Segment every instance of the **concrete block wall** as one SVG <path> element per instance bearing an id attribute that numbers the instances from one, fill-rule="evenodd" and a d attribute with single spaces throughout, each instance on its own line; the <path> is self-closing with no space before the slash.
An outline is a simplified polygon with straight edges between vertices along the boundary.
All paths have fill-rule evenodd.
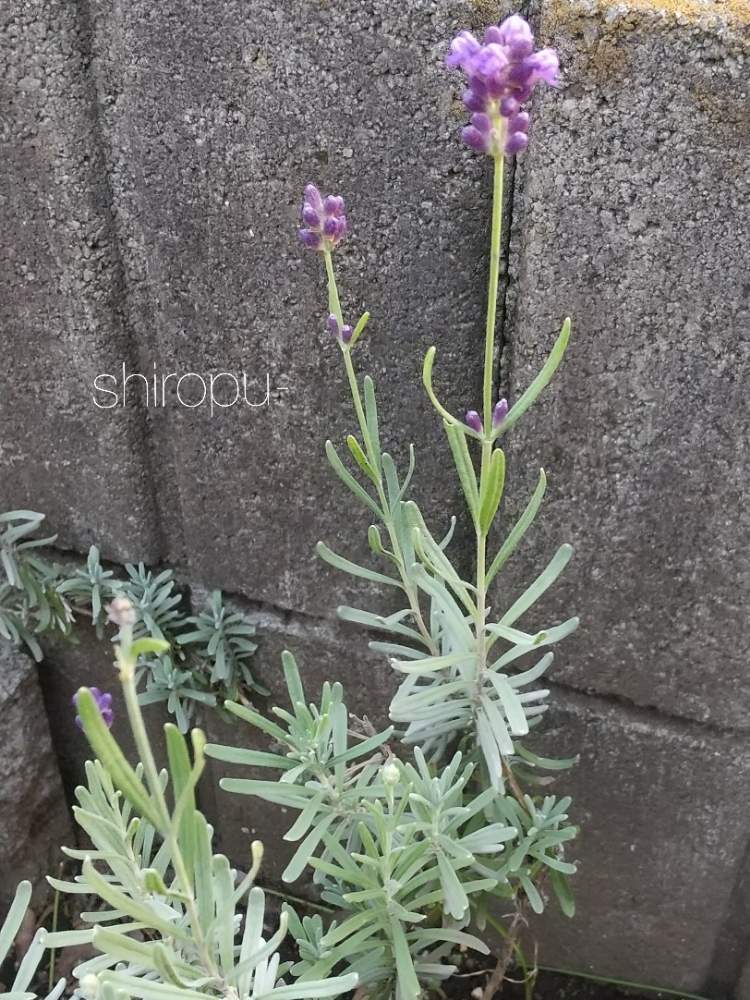
<path id="1" fill-rule="evenodd" d="M 292 647 L 314 686 L 329 675 L 343 679 L 354 710 L 383 715 L 393 679 L 358 631 L 335 622 L 332 609 L 343 601 L 383 601 L 315 560 L 312 546 L 320 536 L 355 557 L 363 554 L 366 522 L 320 459 L 325 437 L 341 438 L 352 424 L 337 358 L 323 331 L 324 283 L 316 256 L 302 252 L 295 235 L 300 190 L 310 178 L 348 198 L 353 235 L 338 258 L 345 312 L 374 314 L 360 360 L 378 383 L 385 439 L 401 458 L 405 440 L 418 446 L 417 493 L 436 524 L 459 506 L 444 473 L 449 454 L 420 386 L 421 359 L 430 343 L 439 347 L 436 377 L 447 405 L 459 411 L 479 397 L 489 197 L 488 166 L 459 146 L 459 83 L 441 67 L 447 42 L 460 27 L 481 28 L 511 9 L 487 0 L 354 0 L 306 5 L 266 0 L 121 5 L 110 0 L 21 0 L 2 22 L 6 163 L 0 198 L 4 367 L 0 397 L 0 509 L 22 506 L 46 511 L 63 550 L 75 556 L 95 540 L 109 559 L 174 566 L 199 603 L 207 588 L 221 587 L 256 619 L 262 639 L 257 672 L 283 698 L 278 653 Z M 531 148 L 513 169 L 507 203 L 511 251 L 503 285 L 498 383 L 513 400 L 535 374 L 567 313 L 574 318 L 573 346 L 557 379 L 510 438 L 507 524 L 524 504 L 542 464 L 550 480 L 547 503 L 528 541 L 503 574 L 496 601 L 506 602 L 563 540 L 573 541 L 578 555 L 540 613 L 580 613 L 585 625 L 560 651 L 554 675 L 557 699 L 543 741 L 583 752 L 580 767 L 559 784 L 572 789 L 582 827 L 577 919 L 546 918 L 537 928 L 546 963 L 725 996 L 747 997 L 750 778 L 747 745 L 747 517 L 741 493 L 747 470 L 748 284 L 743 260 L 748 240 L 747 77 L 750 14 L 743 0 L 541 0 L 531 12 L 543 41 L 561 49 L 564 85 L 535 99 Z M 262 397 L 268 372 L 274 399 L 268 408 L 187 409 L 168 391 L 165 407 L 137 403 L 101 411 L 91 401 L 94 375 L 122 370 L 132 372 L 245 372 Z M 51 648 L 41 676 L 67 788 L 78 780 L 82 759 L 69 737 L 69 696 L 81 679 L 107 681 L 108 651 L 89 637 L 78 650 Z M 274 814 L 223 794 L 207 780 L 203 804 L 220 822 L 221 844 L 241 864 L 251 836 L 266 837 L 270 882 L 284 865 Z M 214 738 L 251 738 L 211 719 Z"/>
<path id="2" fill-rule="evenodd" d="M 60 845 L 73 843 L 72 821 L 67 809 L 61 777 L 35 668 L 32 660 L 4 643 L 0 645 L 0 738 L 2 742 L 0 762 L 0 912 L 4 912 L 11 902 L 18 882 L 24 878 L 39 884 L 47 873 L 55 873 L 61 858 Z"/>
<path id="3" fill-rule="evenodd" d="M 544 518 L 503 581 L 512 592 L 563 538 L 572 541 L 578 554 L 538 614 L 547 621 L 564 610 L 585 619 L 558 663 L 555 680 L 566 688 L 565 708 L 555 726 L 561 740 L 570 719 L 570 746 L 583 739 L 585 763 L 571 779 L 583 814 L 582 857 L 589 859 L 577 881 L 583 921 L 554 924 L 552 949 L 561 965 L 568 958 L 632 978 L 727 996 L 735 990 L 749 938 L 739 918 L 745 909 L 748 787 L 747 657 L 750 629 L 740 606 L 750 580 L 742 490 L 748 467 L 748 409 L 741 400 L 750 369 L 750 302 L 745 263 L 748 232 L 747 64 L 750 57 L 750 10 L 724 5 L 549 1 L 538 10 L 541 33 L 559 47 L 567 80 L 561 93 L 538 95 L 531 148 L 518 167 L 514 192 L 511 268 L 501 380 L 512 399 L 528 382 L 544 358 L 550 336 L 566 312 L 573 317 L 574 334 L 566 365 L 511 441 L 508 470 L 520 502 L 533 488 L 539 465 L 551 474 Z"/>

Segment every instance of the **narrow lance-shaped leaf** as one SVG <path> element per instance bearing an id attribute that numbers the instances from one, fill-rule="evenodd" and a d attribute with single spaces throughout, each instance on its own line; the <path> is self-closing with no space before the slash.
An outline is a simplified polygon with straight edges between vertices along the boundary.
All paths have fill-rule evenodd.
<path id="1" fill-rule="evenodd" d="M 377 468 L 380 469 L 381 459 L 381 453 L 378 418 L 373 379 L 369 375 L 364 377 L 364 396 L 367 427 L 371 456 Z"/>
<path id="2" fill-rule="evenodd" d="M 361 446 L 354 436 L 350 434 L 346 439 L 349 450 L 358 465 L 373 483 L 377 485 L 379 478 L 366 456 Z"/>
<path id="3" fill-rule="evenodd" d="M 370 496 L 345 467 L 338 455 L 334 446 L 331 441 L 327 441 L 325 447 L 326 455 L 332 467 L 339 477 L 355 496 L 357 496 L 368 508 L 373 511 L 380 520 L 383 520 L 383 513 L 378 505 Z"/>
<path id="4" fill-rule="evenodd" d="M 194 773 L 184 738 L 175 725 L 166 724 L 164 728 L 166 739 L 169 765 L 175 802 L 175 813 L 173 822 L 177 822 L 177 834 L 179 845 L 184 857 L 189 877 L 192 877 L 195 858 L 195 834 L 194 815 L 196 807 L 194 789 L 203 766 Z M 192 891 L 192 882 L 189 888 Z"/>
<path id="5" fill-rule="evenodd" d="M 282 653 L 282 664 L 284 675 L 292 706 L 299 704 L 304 704 L 305 699 L 304 695 L 304 691 L 298 667 L 295 659 L 292 653 L 285 649 Z"/>
<path id="6" fill-rule="evenodd" d="M 530 407 L 551 379 L 562 360 L 570 338 L 571 323 L 570 318 L 566 318 L 561 331 L 546 362 L 537 376 L 510 410 L 497 430 L 495 435 L 499 435 L 510 429 Z"/>
<path id="7" fill-rule="evenodd" d="M 335 553 L 324 542 L 318 542 L 316 546 L 316 552 L 322 559 L 339 570 L 372 582 L 403 589 L 401 582 L 370 569 L 359 565 Z"/>
<path id="8" fill-rule="evenodd" d="M 30 901 L 32 893 L 32 887 L 30 881 L 23 881 L 18 884 L 13 901 L 0 931 L 0 965 L 4 961 L 14 941 L 22 922 Z"/>
<path id="9" fill-rule="evenodd" d="M 301 875 L 309 861 L 331 824 L 337 818 L 335 812 L 328 812 L 313 828 L 300 844 L 292 858 L 282 874 L 282 880 L 287 883 L 296 881 Z"/>
<path id="10" fill-rule="evenodd" d="M 466 501 L 475 524 L 478 524 L 479 493 L 476 478 L 476 474 L 471 459 L 466 438 L 461 428 L 456 424 L 445 421 L 444 425 Z"/>
<path id="11" fill-rule="evenodd" d="M 495 449 L 492 454 L 488 469 L 482 483 L 482 490 L 480 498 L 479 519 L 480 530 L 485 534 L 489 531 L 497 511 L 503 492 L 505 476 L 505 457 L 502 449 Z"/>
<path id="12" fill-rule="evenodd" d="M 94 752 L 115 783 L 138 812 L 154 826 L 158 828 L 161 823 L 161 816 L 149 794 L 131 766 L 127 761 L 103 720 L 95 699 L 88 688 L 81 688 L 77 695 L 76 706 L 85 733 Z"/>
<path id="13" fill-rule="evenodd" d="M 430 400 L 436 410 L 448 424 L 456 423 L 456 418 L 446 409 L 442 405 L 437 398 L 433 388 L 432 379 L 433 368 L 436 355 L 436 348 L 431 346 L 425 356 L 423 367 L 423 384 Z"/>
<path id="14" fill-rule="evenodd" d="M 390 931 L 396 965 L 398 981 L 398 992 L 402 1000 L 419 1000 L 422 993 L 404 931 L 400 923 L 392 917 L 390 923 Z"/>
<path id="15" fill-rule="evenodd" d="M 488 587 L 494 578 L 513 553 L 534 520 L 539 509 L 546 490 L 546 473 L 541 469 L 537 486 L 529 502 L 495 557 L 486 575 L 486 583 Z"/>
<path id="16" fill-rule="evenodd" d="M 573 553 L 573 547 L 566 543 L 559 548 L 546 568 L 502 617 L 501 624 L 510 625 L 535 603 L 555 581 L 567 565 Z"/>
<path id="17" fill-rule="evenodd" d="M 352 349 L 364 331 L 370 319 L 370 313 L 367 311 L 362 314 L 352 333 L 352 336 L 349 345 Z"/>

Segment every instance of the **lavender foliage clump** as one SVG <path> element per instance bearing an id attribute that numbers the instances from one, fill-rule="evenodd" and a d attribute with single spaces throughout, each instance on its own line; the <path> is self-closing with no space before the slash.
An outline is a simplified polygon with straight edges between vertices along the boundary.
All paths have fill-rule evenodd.
<path id="1" fill-rule="evenodd" d="M 388 614 L 342 605 L 338 616 L 369 630 L 372 649 L 385 655 L 400 681 L 389 707 L 391 725 L 380 733 L 348 711 L 340 684 L 324 684 L 319 704 L 307 702 L 300 670 L 289 652 L 282 657 L 290 708 L 273 708 L 273 721 L 237 702 L 227 709 L 271 738 L 266 750 L 208 745 L 208 755 L 261 770 L 272 777 L 227 777 L 221 787 L 283 806 L 296 814 L 284 839 L 298 845 L 281 878 L 287 883 L 310 877 L 337 912 L 336 921 L 299 917 L 287 907 L 300 958 L 292 970 L 304 980 L 355 972 L 362 986 L 357 995 L 379 1000 L 422 1000 L 455 973 L 454 946 L 487 953 L 487 945 L 469 931 L 494 919 L 491 911 L 509 913 L 507 954 L 521 955 L 516 936 L 527 908 L 540 913 L 552 895 L 569 917 L 575 909 L 568 880 L 577 870 L 567 851 L 578 830 L 568 821 L 569 798 L 538 792 L 553 779 L 543 773 L 570 767 L 575 761 L 540 758 L 526 743 L 547 709 L 551 690 L 540 682 L 553 661 L 552 648 L 578 627 L 576 616 L 539 630 L 520 620 L 565 569 L 573 550 L 565 543 L 519 596 L 507 585 L 492 594 L 493 583 L 535 519 L 547 484 L 543 470 L 528 505 L 496 551 L 495 519 L 501 514 L 507 458 L 499 440 L 523 416 L 558 368 L 568 343 L 570 323 L 566 320 L 544 367 L 512 407 L 496 393 L 494 344 L 499 283 L 504 162 L 527 145 L 529 115 L 523 106 L 537 83 L 556 84 L 559 65 L 553 49 L 535 50 L 532 32 L 524 19 L 515 16 L 487 30 L 481 43 L 464 31 L 454 41 L 447 63 L 463 68 L 470 85 L 464 99 L 473 119 L 463 138 L 494 160 L 490 256 L 481 404 L 458 417 L 441 403 L 433 386 L 434 346 L 424 360 L 423 384 L 445 430 L 470 521 L 474 560 L 468 578 L 465 551 L 454 556 L 450 548 L 455 518 L 434 533 L 409 492 L 415 469 L 414 448 L 409 449 L 409 470 L 402 476 L 385 443 L 373 377 L 359 377 L 353 358 L 370 314 L 364 313 L 352 331 L 346 324 L 334 267 L 335 225 L 324 220 L 326 205 L 342 211 L 312 185 L 305 190 L 302 239 L 322 255 L 327 282 L 327 328 L 336 340 L 352 399 L 355 425 L 346 437 L 347 455 L 327 440 L 326 455 L 341 481 L 368 510 L 367 540 L 378 565 L 363 565 L 319 542 L 317 552 L 330 566 L 400 595 Z M 506 970 L 496 969 L 482 996 L 489 997 Z"/>

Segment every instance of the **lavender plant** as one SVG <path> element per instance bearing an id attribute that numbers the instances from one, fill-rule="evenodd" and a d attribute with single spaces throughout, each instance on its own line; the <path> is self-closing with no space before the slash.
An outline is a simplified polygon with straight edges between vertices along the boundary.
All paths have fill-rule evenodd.
<path id="1" fill-rule="evenodd" d="M 73 613 L 61 586 L 60 568 L 41 556 L 37 550 L 53 543 L 56 537 L 35 537 L 35 533 L 44 519 L 44 515 L 24 510 L 15 510 L 0 514 L 0 564 L 4 581 L 0 576 L 0 636 L 18 646 L 25 646 L 37 662 L 41 659 L 42 653 L 37 636 L 43 632 L 68 635 L 73 621 Z"/>
<path id="2" fill-rule="evenodd" d="M 391 727 L 380 733 L 362 733 L 347 711 L 340 686 L 325 685 L 320 705 L 307 704 L 295 661 L 286 654 L 285 671 L 292 711 L 273 709 L 277 722 L 231 702 L 225 707 L 268 735 L 276 747 L 273 753 L 208 745 L 205 752 L 219 759 L 271 771 L 272 779 L 226 778 L 225 790 L 256 796 L 298 814 L 284 838 L 299 845 L 282 878 L 294 882 L 309 866 L 324 900 L 337 907 L 341 918 L 326 928 L 320 920 L 291 919 L 302 942 L 297 970 L 303 979 L 344 970 L 356 971 L 368 1000 L 416 1000 L 455 971 L 450 952 L 455 945 L 487 950 L 466 928 L 472 922 L 482 928 L 493 906 L 511 907 L 510 941 L 484 994 L 489 1000 L 503 979 L 525 906 L 541 913 L 549 885 L 566 915 L 575 911 L 567 878 L 576 871 L 565 850 L 577 831 L 568 821 L 570 799 L 538 794 L 535 789 L 551 780 L 541 772 L 566 768 L 574 761 L 541 758 L 526 743 L 547 708 L 550 691 L 539 683 L 553 661 L 552 647 L 578 627 L 575 616 L 537 632 L 520 629 L 519 621 L 556 580 L 573 553 L 563 544 L 528 588 L 511 600 L 496 591 L 496 580 L 534 520 L 545 493 L 544 471 L 525 509 L 494 555 L 488 544 L 503 496 L 506 464 L 501 441 L 539 396 L 562 360 L 571 332 L 567 318 L 542 370 L 512 407 L 494 395 L 495 335 L 500 263 L 504 162 L 528 144 L 529 113 L 523 107 L 537 83 L 557 83 L 558 59 L 553 49 L 536 50 L 529 24 L 515 15 L 487 30 L 481 43 L 466 31 L 453 40 L 447 62 L 468 78 L 463 100 L 472 117 L 462 136 L 470 147 L 490 157 L 493 165 L 493 200 L 481 410 L 469 409 L 461 420 L 440 402 L 432 380 L 437 349 L 430 347 L 423 365 L 423 384 L 445 431 L 475 536 L 474 575 L 465 580 L 449 553 L 455 520 L 435 535 L 409 493 L 415 466 L 413 445 L 404 476 L 381 444 L 375 386 L 369 374 L 359 381 L 353 354 L 370 316 L 366 312 L 354 326 L 346 321 L 332 259 L 349 228 L 343 199 L 306 186 L 300 236 L 306 247 L 322 256 L 328 284 L 328 328 L 340 350 L 358 429 L 347 437 L 348 465 L 330 440 L 325 451 L 338 477 L 374 518 L 367 536 L 377 567 L 360 565 L 319 542 L 318 555 L 336 569 L 385 587 L 400 597 L 400 608 L 389 614 L 349 607 L 338 608 L 339 617 L 383 635 L 370 643 L 403 678 L 390 706 Z"/>
<path id="3" fill-rule="evenodd" d="M 4 1000 L 37 1000 L 36 994 L 29 991 L 48 946 L 48 935 L 41 929 L 36 932 L 28 949 L 17 964 L 17 972 L 9 990 L 2 994 Z M 22 881 L 18 886 L 5 920 L 0 928 L 0 968 L 4 964 L 19 933 L 31 899 L 32 887 L 30 882 Z M 57 1000 L 62 994 L 66 984 L 62 978 L 47 994 L 46 1000 Z"/>
<path id="4" fill-rule="evenodd" d="M 39 636 L 57 634 L 74 639 L 73 627 L 80 615 L 90 620 L 99 638 L 104 637 L 108 603 L 118 596 L 126 596 L 137 610 L 136 635 L 154 635 L 167 641 L 167 652 L 140 654 L 137 676 L 142 704 L 164 702 L 183 733 L 187 733 L 198 706 L 215 708 L 225 699 L 244 699 L 254 693 L 268 693 L 253 675 L 249 665 L 257 646 L 251 639 L 256 628 L 239 613 L 226 608 L 221 591 L 212 592 L 207 608 L 195 615 L 185 614 L 185 600 L 170 568 L 155 574 L 142 564 L 125 566 L 126 578 L 117 578 L 113 570 L 103 568 L 98 547 L 91 546 L 84 566 L 68 570 L 38 553 L 55 543 L 56 536 L 37 537 L 45 515 L 30 511 L 12 511 L 0 515 L 0 563 L 6 580 L 0 584 L 0 637 L 27 649 L 37 662 L 44 658 Z"/>
<path id="5" fill-rule="evenodd" d="M 138 617 L 131 601 L 121 596 L 112 603 L 110 615 L 119 628 L 116 661 L 133 738 L 142 761 L 133 768 L 109 730 L 101 693 L 84 687 L 76 697 L 80 722 L 98 759 L 87 764 L 87 785 L 78 788 L 74 816 L 90 844 L 86 849 L 65 849 L 65 854 L 81 863 L 81 873 L 72 880 L 48 879 L 56 890 L 93 899 L 92 909 L 81 915 L 88 928 L 45 934 L 40 947 L 92 946 L 98 954 L 76 966 L 77 995 L 87 1000 L 196 1000 L 217 997 L 251 1000 L 304 1000 L 339 996 L 357 986 L 355 974 L 288 982 L 288 963 L 283 963 L 277 950 L 286 933 L 288 915 L 282 912 L 276 932 L 264 937 L 265 893 L 254 884 L 262 857 L 262 844 L 252 843 L 252 864 L 247 875 L 239 876 L 225 856 L 212 853 L 212 829 L 196 806 L 196 788 L 205 764 L 203 732 L 193 729 L 190 744 L 172 723 L 165 726 L 169 769 L 159 771 L 147 734 L 136 690 L 137 665 L 141 655 L 165 653 L 169 644 L 161 637 L 137 635 Z"/>
<path id="6" fill-rule="evenodd" d="M 165 727 L 169 769 L 159 772 L 145 730 L 135 678 L 145 662 L 156 659 L 160 688 L 177 693 L 186 683 L 171 643 L 212 660 L 210 678 L 225 684 L 244 670 L 252 648 L 250 627 L 213 599 L 209 610 L 182 625 L 171 574 L 130 567 L 128 589 L 120 591 L 94 555 L 73 582 L 57 588 L 76 605 L 89 600 L 95 622 L 100 625 L 106 597 L 116 626 L 117 666 L 140 764 L 130 765 L 109 730 L 112 702 L 98 689 L 81 689 L 76 699 L 78 718 L 98 759 L 89 763 L 75 814 L 92 847 L 66 851 L 82 868 L 73 881 L 51 880 L 56 890 L 95 897 L 100 905 L 83 915 L 90 928 L 46 935 L 49 947 L 91 944 L 98 954 L 73 970 L 83 1000 L 199 1000 L 206 997 L 281 1000 L 337 996 L 356 988 L 356 1000 L 420 1000 L 455 974 L 464 949 L 490 950 L 478 935 L 497 908 L 506 917 L 506 944 L 482 997 L 491 1000 L 504 979 L 526 906 L 540 913 L 550 889 L 567 915 L 574 910 L 568 879 L 576 870 L 566 851 L 577 830 L 568 821 L 569 799 L 537 792 L 550 778 L 542 772 L 568 767 L 573 761 L 539 758 L 525 742 L 547 708 L 548 690 L 537 685 L 553 660 L 550 648 L 576 628 L 576 617 L 531 633 L 517 623 L 556 580 L 572 554 L 564 544 L 526 591 L 510 600 L 494 594 L 497 578 L 539 511 L 545 488 L 544 474 L 521 516 L 492 556 L 489 539 L 503 496 L 506 461 L 500 442 L 541 393 L 561 361 L 571 331 L 568 319 L 540 373 L 512 407 L 493 395 L 504 160 L 526 146 L 529 116 L 523 108 L 537 82 L 556 83 L 558 61 L 552 49 L 536 50 L 528 24 L 516 15 L 487 31 L 481 43 L 465 31 L 454 40 L 447 60 L 469 79 L 464 101 L 472 116 L 463 139 L 493 162 L 493 206 L 481 408 L 460 419 L 440 403 L 433 385 L 434 347 L 424 359 L 423 384 L 443 424 L 475 536 L 474 573 L 466 580 L 450 556 L 454 519 L 444 532 L 433 533 L 409 492 L 415 466 L 414 448 L 403 476 L 381 444 L 374 381 L 357 377 L 352 354 L 368 323 L 366 312 L 354 326 L 346 323 L 332 260 L 348 229 L 343 199 L 306 187 L 301 240 L 324 260 L 328 286 L 328 328 L 338 345 L 352 398 L 358 433 L 347 436 L 348 467 L 330 440 L 325 451 L 338 477 L 374 517 L 367 536 L 378 568 L 359 565 L 320 542 L 319 556 L 343 572 L 386 586 L 401 599 L 395 613 L 340 607 L 340 616 L 382 636 L 370 642 L 403 678 L 390 706 L 391 724 L 378 733 L 348 712 L 341 684 L 325 682 L 318 703 L 309 701 L 294 657 L 282 656 L 291 709 L 274 707 L 271 718 L 234 698 L 225 709 L 265 734 L 271 744 L 265 751 L 206 744 L 201 730 L 193 730 L 189 746 L 175 725 Z M 269 776 L 222 779 L 224 789 L 274 803 L 295 814 L 284 838 L 297 846 L 282 878 L 292 883 L 307 873 L 336 919 L 301 915 L 285 904 L 276 933 L 263 937 L 264 893 L 255 883 L 262 847 L 252 844 L 252 868 L 244 878 L 212 850 L 212 831 L 196 805 L 196 789 L 207 755 Z M 296 941 L 297 959 L 284 964 L 277 950 L 288 927 Z"/>

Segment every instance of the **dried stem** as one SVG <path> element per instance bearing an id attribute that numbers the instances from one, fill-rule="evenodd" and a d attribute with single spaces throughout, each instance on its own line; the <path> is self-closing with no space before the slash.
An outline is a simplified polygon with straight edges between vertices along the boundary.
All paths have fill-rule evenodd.
<path id="1" fill-rule="evenodd" d="M 514 916 L 506 936 L 503 949 L 493 972 L 486 986 L 482 996 L 482 1000 L 492 1000 L 499 993 L 511 963 L 518 939 L 523 921 L 523 916 L 520 908 Z"/>

